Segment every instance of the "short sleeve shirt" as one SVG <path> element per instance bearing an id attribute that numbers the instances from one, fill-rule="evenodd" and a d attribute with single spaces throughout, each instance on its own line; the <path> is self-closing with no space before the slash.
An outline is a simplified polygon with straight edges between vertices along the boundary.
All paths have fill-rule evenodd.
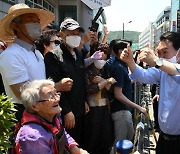
<path id="1" fill-rule="evenodd" d="M 18 43 L 14 43 L 7 48 L 0 56 L 0 72 L 2 75 L 3 82 L 5 87 L 5 90 L 8 96 L 13 99 L 14 102 L 17 103 L 21 104 L 21 101 L 17 99 L 15 95 L 13 93 L 10 87 L 10 85 L 12 85 L 20 83 L 27 81 L 31 81 L 37 79 L 45 79 L 45 69 L 43 57 L 39 51 L 37 50 L 32 51 L 29 47 L 31 46 L 32 48 L 32 45 L 26 43 L 18 39 Z M 24 48 L 22 43 L 27 44 L 25 48 Z"/>
<path id="2" fill-rule="evenodd" d="M 130 78 L 129 78 L 127 65 L 123 62 L 115 58 L 115 60 L 109 65 L 111 66 L 106 66 L 108 69 L 110 76 L 114 78 L 117 82 L 114 85 L 122 88 L 122 92 L 128 99 L 132 101 L 132 87 Z M 129 107 L 125 105 L 121 102 L 114 98 L 114 99 L 111 104 L 111 111 L 112 113 L 115 112 L 122 110 L 127 110 L 131 111 L 132 109 Z"/>

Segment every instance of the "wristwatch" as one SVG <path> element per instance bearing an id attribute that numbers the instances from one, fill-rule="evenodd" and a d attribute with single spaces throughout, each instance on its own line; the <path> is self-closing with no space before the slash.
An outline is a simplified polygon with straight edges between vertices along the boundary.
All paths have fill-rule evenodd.
<path id="1" fill-rule="evenodd" d="M 156 62 L 155 68 L 158 68 L 162 66 L 163 64 L 163 58 L 159 58 L 158 60 L 156 60 L 155 64 Z"/>

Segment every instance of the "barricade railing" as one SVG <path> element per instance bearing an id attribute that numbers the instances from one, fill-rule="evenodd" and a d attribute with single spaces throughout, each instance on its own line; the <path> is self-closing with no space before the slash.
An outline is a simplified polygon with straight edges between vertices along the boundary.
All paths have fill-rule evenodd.
<path id="1" fill-rule="evenodd" d="M 136 111 L 134 113 L 134 123 L 135 133 L 133 145 L 133 149 L 132 153 L 143 153 L 143 151 L 145 148 L 150 146 L 150 142 L 149 137 L 150 137 L 149 130 L 149 126 L 150 124 L 152 128 L 152 122 L 149 115 L 149 112 L 147 117 L 143 114 Z M 148 103 L 150 100 L 150 95 L 148 99 L 147 97 L 145 100 L 145 87 L 146 85 L 139 84 L 135 82 L 134 85 L 134 103 L 135 101 L 138 105 L 146 107 L 148 110 Z M 155 140 L 157 140 L 154 133 Z M 145 101 L 146 100 L 148 101 Z"/>

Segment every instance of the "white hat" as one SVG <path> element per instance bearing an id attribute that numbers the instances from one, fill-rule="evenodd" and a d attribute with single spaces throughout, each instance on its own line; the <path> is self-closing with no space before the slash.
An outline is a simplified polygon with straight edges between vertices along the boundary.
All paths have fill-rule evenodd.
<path id="1" fill-rule="evenodd" d="M 81 32 L 84 32 L 84 29 L 80 26 L 78 22 L 70 18 L 65 19 L 63 22 L 62 22 L 60 26 L 60 30 L 64 30 L 65 29 L 70 30 L 74 30 L 78 28 Z"/>

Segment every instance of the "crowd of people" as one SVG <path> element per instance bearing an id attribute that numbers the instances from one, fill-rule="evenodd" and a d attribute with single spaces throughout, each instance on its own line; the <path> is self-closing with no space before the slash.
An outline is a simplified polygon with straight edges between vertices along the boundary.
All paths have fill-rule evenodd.
<path id="1" fill-rule="evenodd" d="M 13 101 L 16 105 L 17 110 L 16 115 L 18 122 L 14 131 L 13 152 L 24 154 L 46 153 L 75 154 L 104 154 L 115 153 L 116 149 L 115 145 L 117 141 L 126 139 L 132 141 L 134 136 L 134 128 L 132 116 L 135 109 L 147 116 L 147 109 L 133 102 L 132 80 L 147 84 L 158 84 L 160 88 L 159 92 L 158 107 L 158 123 L 160 130 L 160 135 L 156 150 L 156 154 L 162 154 L 171 153 L 176 154 L 180 145 L 180 122 L 178 116 L 178 112 L 180 109 L 180 64 L 178 64 L 180 57 L 180 34 L 176 32 L 169 32 L 160 36 L 160 42 L 155 52 L 148 47 L 146 47 L 140 50 L 134 61 L 133 53 L 131 50 L 132 41 L 121 39 L 114 39 L 107 45 L 108 29 L 104 26 L 104 37 L 100 39 L 97 33 L 90 31 L 86 32 L 74 19 L 68 17 L 64 19 L 60 25 L 59 31 L 53 29 L 50 24 L 54 19 L 54 14 L 48 11 L 34 8 L 30 8 L 24 4 L 16 4 L 10 8 L 8 14 L 3 17 L 0 21 L 0 54 L 0 71 L 5 92 Z M 151 68 L 144 69 L 137 64 L 141 62 L 147 63 Z M 86 46 L 88 42 L 89 46 L 87 50 Z M 4 42 L 7 42 L 7 48 Z"/>

